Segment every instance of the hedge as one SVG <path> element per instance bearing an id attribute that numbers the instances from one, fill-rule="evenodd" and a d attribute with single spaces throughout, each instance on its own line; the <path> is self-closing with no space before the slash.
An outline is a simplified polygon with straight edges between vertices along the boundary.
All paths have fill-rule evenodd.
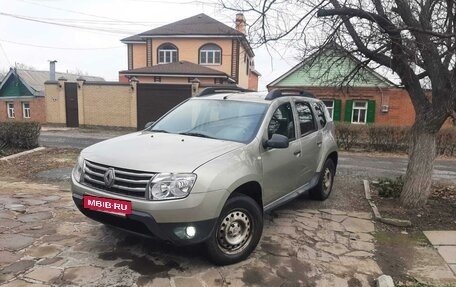
<path id="1" fill-rule="evenodd" d="M 7 146 L 12 148 L 27 149 L 38 147 L 38 138 L 40 134 L 41 127 L 40 123 L 34 122 L 0 122 L 0 146 Z"/>
<path id="2" fill-rule="evenodd" d="M 379 125 L 360 125 L 341 123 L 336 123 L 336 133 L 338 145 L 341 149 L 350 150 L 354 148 L 368 150 L 392 152 L 400 151 L 404 152 L 408 150 L 410 128 L 404 127 L 385 126 Z M 436 151 L 438 155 L 456 156 L 456 128 L 446 128 L 439 131 L 436 138 Z"/>

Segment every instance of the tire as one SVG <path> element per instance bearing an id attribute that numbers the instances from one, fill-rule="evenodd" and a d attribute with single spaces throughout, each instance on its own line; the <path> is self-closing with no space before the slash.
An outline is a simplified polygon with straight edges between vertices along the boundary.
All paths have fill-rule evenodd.
<path id="1" fill-rule="evenodd" d="M 332 190 L 334 180 L 335 170 L 335 165 L 331 159 L 327 159 L 325 163 L 316 186 L 310 190 L 309 194 L 311 199 L 318 200 L 322 201 L 328 198 Z"/>
<path id="2" fill-rule="evenodd" d="M 256 247 L 261 237 L 263 226 L 263 215 L 262 211 L 256 202 L 250 197 L 243 195 L 237 195 L 228 199 L 224 206 L 213 231 L 206 244 L 209 259 L 214 263 L 218 265 L 227 265 L 239 262 L 247 258 Z"/>

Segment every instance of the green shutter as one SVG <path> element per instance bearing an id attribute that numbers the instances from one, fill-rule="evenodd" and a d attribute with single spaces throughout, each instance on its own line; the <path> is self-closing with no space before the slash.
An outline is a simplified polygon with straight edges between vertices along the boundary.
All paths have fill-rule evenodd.
<path id="1" fill-rule="evenodd" d="M 352 112 L 353 106 L 353 100 L 347 100 L 345 103 L 345 122 L 351 123 Z"/>
<path id="2" fill-rule="evenodd" d="M 376 102 L 372 100 L 368 101 L 367 119 L 367 123 L 374 123 L 375 121 L 375 114 L 376 108 L 375 110 L 376 104 Z"/>
<path id="3" fill-rule="evenodd" d="M 340 121 L 341 119 L 341 100 L 334 100 L 333 115 L 333 121 Z"/>

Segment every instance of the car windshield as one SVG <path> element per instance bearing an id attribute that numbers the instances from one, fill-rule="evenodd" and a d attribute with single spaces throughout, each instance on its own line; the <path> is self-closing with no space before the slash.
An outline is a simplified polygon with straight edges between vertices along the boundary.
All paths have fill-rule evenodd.
<path id="1" fill-rule="evenodd" d="M 199 99 L 194 99 L 186 102 L 176 108 L 147 130 L 151 131 L 169 133 L 233 141 L 246 143 L 251 141 L 255 136 L 267 109 L 267 104 L 237 101 Z"/>

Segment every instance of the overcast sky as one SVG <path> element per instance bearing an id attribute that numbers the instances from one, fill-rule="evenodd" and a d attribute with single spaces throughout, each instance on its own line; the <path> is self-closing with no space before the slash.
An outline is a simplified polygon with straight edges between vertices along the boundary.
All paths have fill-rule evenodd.
<path id="1" fill-rule="evenodd" d="M 96 76 L 101 76 L 108 80 L 118 80 L 118 70 L 127 69 L 126 45 L 121 43 L 120 39 L 185 18 L 204 13 L 234 28 L 235 11 L 221 10 L 217 0 L 190 1 L 186 0 L 97 0 L 0 0 L 0 71 L 20 63 L 42 70 L 48 70 L 48 60 L 57 60 L 57 72 L 76 72 L 80 71 Z M 265 48 L 255 49 L 255 60 L 256 68 L 261 74 L 259 90 L 264 89 L 265 85 L 284 73 L 298 62 L 295 54 L 292 50 L 279 54 L 270 49 L 271 57 Z"/>

